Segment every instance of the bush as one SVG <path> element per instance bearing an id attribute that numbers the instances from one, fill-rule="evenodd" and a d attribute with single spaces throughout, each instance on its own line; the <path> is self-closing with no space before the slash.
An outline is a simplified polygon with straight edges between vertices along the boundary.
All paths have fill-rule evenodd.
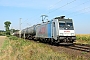
<path id="1" fill-rule="evenodd" d="M 0 34 L 0 36 L 5 36 L 5 34 Z"/>
<path id="2" fill-rule="evenodd" d="M 12 40 L 17 40 L 19 39 L 15 36 L 10 36 L 9 39 Z"/>
<path id="3" fill-rule="evenodd" d="M 76 36 L 76 40 L 80 40 L 80 36 Z"/>
<path id="4" fill-rule="evenodd" d="M 10 35 L 5 35 L 8 37 L 10 37 Z"/>

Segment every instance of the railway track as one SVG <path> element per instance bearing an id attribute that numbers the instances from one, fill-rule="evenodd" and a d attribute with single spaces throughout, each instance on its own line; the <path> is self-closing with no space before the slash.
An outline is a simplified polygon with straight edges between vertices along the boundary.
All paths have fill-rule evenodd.
<path id="1" fill-rule="evenodd" d="M 88 44 L 83 44 L 75 43 L 72 45 L 67 46 L 69 45 L 60 45 L 56 46 L 56 48 L 63 47 L 70 49 L 82 51 L 86 52 L 90 52 L 90 45 Z M 48 44 L 53 47 L 54 46 L 56 45 L 52 45 Z M 33 41 L 33 40 L 32 39 L 32 41 Z M 39 43 L 40 43 L 40 42 L 39 41 Z M 41 43 L 42 43 L 42 42 L 41 41 Z"/>
<path id="2" fill-rule="evenodd" d="M 90 52 L 90 45 L 86 44 L 80 44 L 74 43 L 73 45 L 69 46 L 65 46 L 63 47 L 68 48 L 81 51 L 88 52 Z"/>

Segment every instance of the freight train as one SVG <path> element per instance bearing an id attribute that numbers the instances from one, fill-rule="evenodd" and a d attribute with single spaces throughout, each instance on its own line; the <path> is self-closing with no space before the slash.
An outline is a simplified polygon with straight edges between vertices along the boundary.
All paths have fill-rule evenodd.
<path id="1" fill-rule="evenodd" d="M 26 28 L 21 31 L 21 37 L 23 38 L 37 40 L 44 42 L 48 42 L 52 44 L 73 44 L 74 41 L 75 43 L 76 38 L 73 24 L 73 20 L 68 18 L 67 20 L 65 17 L 66 16 L 59 16 L 61 17 L 57 17 L 49 21 L 41 23 L 41 24 L 34 25 L 30 27 Z M 19 32 L 15 32 L 14 35 L 19 36 Z"/>

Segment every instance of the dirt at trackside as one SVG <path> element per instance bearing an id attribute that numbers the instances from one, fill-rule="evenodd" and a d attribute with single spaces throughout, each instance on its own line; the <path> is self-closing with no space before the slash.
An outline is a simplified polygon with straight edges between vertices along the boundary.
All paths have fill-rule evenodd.
<path id="1" fill-rule="evenodd" d="M 6 37 L 7 36 L 0 36 L 0 47 L 1 47 Z"/>
<path id="2" fill-rule="evenodd" d="M 90 52 L 85 53 L 85 52 L 80 51 L 67 48 L 60 46 L 50 46 L 53 50 L 58 52 L 68 54 L 66 55 L 72 56 L 70 57 L 74 59 L 73 60 L 78 57 L 81 58 L 85 58 L 85 60 L 86 60 L 90 59 Z"/>

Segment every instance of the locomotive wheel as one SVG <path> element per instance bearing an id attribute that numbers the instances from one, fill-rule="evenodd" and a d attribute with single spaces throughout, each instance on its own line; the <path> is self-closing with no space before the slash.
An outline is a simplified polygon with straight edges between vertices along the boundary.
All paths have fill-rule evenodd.
<path id="1" fill-rule="evenodd" d="M 59 42 L 56 40 L 55 39 L 54 45 L 57 46 L 59 45 Z"/>
<path id="2" fill-rule="evenodd" d="M 50 42 L 51 45 L 55 44 L 54 43 L 54 39 L 52 38 Z"/>
<path id="3" fill-rule="evenodd" d="M 44 39 L 44 42 L 47 43 L 47 39 Z"/>

